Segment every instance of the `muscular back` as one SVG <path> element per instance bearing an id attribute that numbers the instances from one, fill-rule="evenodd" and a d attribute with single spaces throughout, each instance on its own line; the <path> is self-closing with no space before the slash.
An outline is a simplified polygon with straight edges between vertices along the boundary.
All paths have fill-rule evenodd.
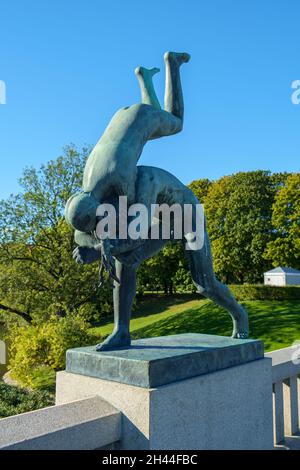
<path id="1" fill-rule="evenodd" d="M 145 144 L 158 124 L 156 117 L 157 113 L 152 106 L 144 104 L 136 104 L 129 107 L 120 109 L 113 117 L 102 136 L 92 151 L 88 158 L 84 172 L 83 185 L 83 190 L 87 192 L 92 192 L 97 200 L 100 202 L 114 193 L 118 195 L 127 195 L 129 200 L 133 202 L 135 198 L 136 164 L 139 159 Z"/>
<path id="2" fill-rule="evenodd" d="M 197 204 L 198 202 L 193 192 L 172 174 L 162 169 L 149 166 L 138 166 L 137 169 L 136 196 L 136 202 L 145 204 L 147 207 L 151 204 L 166 204 L 170 205 L 175 204 Z"/>

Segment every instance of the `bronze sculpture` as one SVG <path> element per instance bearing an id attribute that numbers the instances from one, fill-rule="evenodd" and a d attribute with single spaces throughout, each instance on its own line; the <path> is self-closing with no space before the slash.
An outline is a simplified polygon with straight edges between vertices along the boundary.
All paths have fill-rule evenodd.
<path id="1" fill-rule="evenodd" d="M 185 205 L 190 205 L 193 229 L 197 232 L 196 210 L 200 203 L 192 192 L 171 174 L 158 168 L 136 165 L 146 141 L 182 131 L 184 108 L 180 77 L 180 66 L 191 58 L 187 53 L 165 53 L 166 75 L 165 110 L 161 110 L 152 82 L 152 77 L 158 70 L 139 67 L 135 71 L 141 87 L 142 103 L 121 109 L 115 115 L 96 146 L 88 158 L 84 174 L 82 191 L 68 200 L 65 213 L 67 221 L 75 228 L 75 240 L 79 246 L 74 251 L 73 257 L 79 263 L 92 263 L 102 259 L 104 265 L 114 280 L 114 305 L 115 325 L 113 333 L 101 344 L 96 347 L 99 351 L 131 346 L 129 329 L 132 304 L 136 293 L 136 272 L 139 265 L 146 259 L 156 254 L 168 241 L 165 237 L 160 236 L 154 239 L 148 236 L 133 239 L 109 238 L 103 239 L 97 235 L 97 226 L 99 219 L 97 212 L 98 206 L 106 202 L 118 208 L 118 197 L 127 195 L 129 205 L 137 203 L 142 204 L 151 215 L 151 205 L 164 204 L 170 207 L 176 203 L 183 210 Z M 200 293 L 228 310 L 233 320 L 233 337 L 243 339 L 248 337 L 248 316 L 243 307 L 235 300 L 228 287 L 218 281 L 214 274 L 209 240 L 204 221 L 202 246 L 192 250 L 187 242 L 188 234 L 182 227 L 182 238 L 193 281 Z M 176 222 L 173 218 L 169 232 L 169 240 L 174 241 L 174 227 Z M 146 224 L 146 233 L 151 232 L 153 220 L 150 214 Z M 159 219 L 158 224 L 163 225 Z"/>

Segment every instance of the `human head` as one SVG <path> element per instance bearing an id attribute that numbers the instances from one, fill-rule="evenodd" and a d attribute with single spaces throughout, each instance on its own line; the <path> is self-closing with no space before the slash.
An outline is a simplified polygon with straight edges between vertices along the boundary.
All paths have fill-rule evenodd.
<path id="1" fill-rule="evenodd" d="M 92 193 L 85 192 L 81 191 L 72 196 L 68 201 L 65 208 L 65 217 L 68 223 L 73 226 L 73 228 L 82 232 L 91 232 L 96 229 L 96 214 L 98 203 Z"/>

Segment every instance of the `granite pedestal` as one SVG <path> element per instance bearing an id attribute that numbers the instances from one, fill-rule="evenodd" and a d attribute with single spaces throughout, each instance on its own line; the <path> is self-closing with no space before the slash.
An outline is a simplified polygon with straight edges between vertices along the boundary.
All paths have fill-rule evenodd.
<path id="1" fill-rule="evenodd" d="M 96 352 L 94 347 L 73 349 L 67 352 L 67 360 L 66 371 L 57 374 L 57 384 L 56 401 L 60 404 L 96 395 L 100 396 L 122 412 L 122 437 L 119 445 L 119 449 L 150 449 L 191 450 L 204 449 L 271 449 L 273 444 L 271 359 L 265 359 L 262 341 L 250 340 L 238 340 L 225 337 L 197 334 L 185 334 L 134 341 L 131 347 L 108 352 Z"/>

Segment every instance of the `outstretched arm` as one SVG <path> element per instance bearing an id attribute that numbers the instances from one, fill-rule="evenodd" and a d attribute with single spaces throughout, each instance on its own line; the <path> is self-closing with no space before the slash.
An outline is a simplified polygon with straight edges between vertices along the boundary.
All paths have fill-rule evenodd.
<path id="1" fill-rule="evenodd" d="M 111 248 L 110 240 L 99 240 L 95 234 L 81 232 L 76 230 L 74 235 L 75 241 L 79 246 L 74 249 L 73 254 L 73 259 L 79 264 L 91 264 L 101 260 L 100 279 L 100 284 L 101 282 L 103 269 L 105 269 L 109 274 L 115 281 L 120 282 L 116 276 L 115 271 L 115 265 Z M 117 254 L 119 249 L 116 249 Z"/>
<path id="2" fill-rule="evenodd" d="M 91 235 L 83 234 L 86 236 L 81 236 L 81 232 L 79 236 L 75 236 L 75 240 L 78 245 L 73 252 L 73 257 L 76 262 L 80 264 L 91 264 L 95 262 L 100 260 L 102 255 L 103 249 L 103 243 L 100 243 L 94 239 Z M 135 249 L 139 247 L 143 244 L 145 240 L 138 239 L 140 240 L 115 240 L 109 241 L 110 246 L 109 247 L 107 255 L 108 261 L 109 263 L 109 255 L 113 256 L 117 256 Z"/>

